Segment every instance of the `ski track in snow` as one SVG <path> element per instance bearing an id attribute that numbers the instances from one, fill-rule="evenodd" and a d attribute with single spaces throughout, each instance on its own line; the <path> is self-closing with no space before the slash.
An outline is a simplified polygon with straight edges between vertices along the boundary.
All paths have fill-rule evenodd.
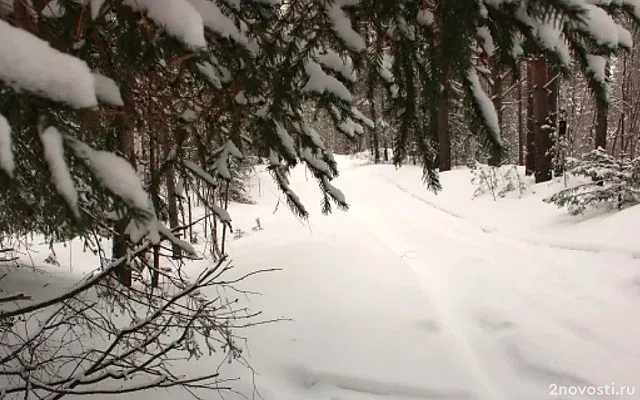
<path id="1" fill-rule="evenodd" d="M 500 386 L 505 380 L 504 372 L 498 373 L 487 361 L 484 355 L 474 343 L 473 325 L 491 335 L 498 336 L 518 329 L 517 323 L 502 317 L 490 307 L 475 307 L 456 300 L 456 296 L 464 287 L 456 287 L 456 272 L 463 272 L 453 266 L 466 264 L 466 268 L 474 268 L 474 264 L 501 266 L 501 271 L 512 269 L 512 274 L 497 274 L 490 279 L 503 281 L 502 285 L 511 289 L 528 310 L 527 323 L 544 325 L 549 332 L 554 330 L 566 336 L 571 336 L 592 345 L 596 343 L 616 347 L 614 341 L 596 337 L 587 327 L 577 324 L 551 304 L 544 301 L 545 293 L 536 293 L 529 289 L 531 280 L 542 280 L 554 290 L 569 292 L 583 302 L 591 302 L 596 306 L 609 303 L 616 294 L 602 286 L 596 277 L 575 271 L 576 267 L 556 261 L 539 249 L 542 245 L 504 237 L 486 230 L 456 214 L 443 209 L 410 192 L 392 180 L 377 176 L 362 177 L 357 174 L 367 174 L 367 169 L 359 169 L 344 186 L 349 188 L 349 199 L 355 205 L 350 211 L 381 243 L 398 256 L 404 266 L 410 268 L 420 283 L 426 301 L 432 305 L 443 328 L 456 340 L 457 346 L 451 351 L 462 356 L 477 384 L 474 393 L 486 400 L 507 400 L 516 394 Z M 514 373 L 519 370 L 547 385 L 560 382 L 576 386 L 597 386 L 597 383 L 564 370 L 548 367 L 531 360 L 515 339 L 511 340 L 507 337 L 501 344 L 507 368 Z M 536 263 L 546 264 L 553 272 L 545 268 L 523 269 L 510 257 L 499 254 L 520 254 L 526 266 Z M 552 250 L 572 257 L 593 255 L 578 249 L 562 249 L 546 246 Z M 385 196 L 371 196 L 369 183 L 373 181 L 387 183 L 375 188 Z M 488 269 L 483 273 L 492 277 L 492 271 Z M 468 319 L 464 319 L 466 307 L 470 308 L 467 313 Z M 570 302 L 572 296 L 563 296 Z M 559 276 L 559 282 L 551 281 Z M 613 311 L 618 308 L 610 304 Z"/>
<path id="2" fill-rule="evenodd" d="M 457 350 L 463 355 L 472 373 L 478 380 L 485 395 L 481 398 L 496 400 L 506 399 L 500 389 L 495 386 L 482 364 L 478 355 L 458 323 L 448 303 L 448 299 L 443 293 L 443 288 L 438 288 L 429 282 L 440 281 L 438 277 L 426 268 L 429 259 L 413 259 L 405 257 L 407 253 L 395 244 L 412 239 L 399 235 L 394 239 L 393 237 L 397 231 L 388 229 L 388 226 L 377 226 L 371 221 L 379 221 L 383 224 L 387 224 L 387 218 L 373 219 L 361 217 L 362 221 L 370 227 L 372 233 L 386 246 L 403 260 L 405 265 L 411 268 L 421 286 L 427 301 L 433 305 L 438 315 L 439 319 L 446 328 L 455 338 L 460 346 Z M 395 212 L 388 217 L 396 222 L 401 222 L 407 226 L 415 226 L 416 219 L 410 219 L 402 218 L 400 213 Z M 412 207 L 408 208 L 401 202 L 394 203 L 394 211 L 405 210 L 416 210 Z M 415 198 L 409 193 L 390 181 L 400 192 Z M 416 234 L 420 233 L 420 237 L 429 237 L 429 234 L 424 234 L 424 229 L 419 229 Z M 371 202 L 360 203 L 356 200 L 358 204 L 364 207 L 370 206 Z M 429 224 L 430 219 L 423 219 L 419 219 Z M 446 213 L 457 218 L 457 215 Z M 353 213 L 358 215 L 357 210 Z M 385 205 L 380 205 L 385 209 Z"/>
<path id="3" fill-rule="evenodd" d="M 385 178 L 379 177 L 385 179 L 399 190 L 430 207 L 434 208 L 457 219 L 464 220 L 470 227 L 474 227 L 487 234 L 495 235 L 504 238 L 499 232 L 495 232 L 495 229 L 487 228 L 477 223 L 465 219 L 465 217 L 438 205 L 419 195 L 415 194 L 408 190 L 400 184 L 389 178 Z M 545 242 L 527 238 L 519 238 L 520 241 L 531 246 L 536 246 L 545 247 L 563 250 L 582 252 L 599 253 L 609 251 L 619 252 L 619 250 L 612 250 L 604 248 L 599 248 L 591 246 L 580 246 L 565 244 L 554 243 L 551 241 Z M 640 259 L 640 252 L 636 251 L 626 252 L 631 257 L 635 259 Z M 359 168 L 366 165 L 359 165 L 354 168 Z"/>

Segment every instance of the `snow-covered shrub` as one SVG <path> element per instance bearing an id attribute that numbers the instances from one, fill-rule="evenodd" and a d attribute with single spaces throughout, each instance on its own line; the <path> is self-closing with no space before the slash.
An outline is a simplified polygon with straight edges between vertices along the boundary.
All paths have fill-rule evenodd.
<path id="1" fill-rule="evenodd" d="M 526 191 L 526 185 L 518 171 L 518 167 L 514 165 L 507 165 L 495 167 L 475 162 L 477 163 L 471 168 L 472 176 L 471 182 L 476 188 L 474 192 L 474 198 L 490 192 L 494 200 L 505 197 L 509 192 L 518 192 L 520 196 Z"/>
<path id="2" fill-rule="evenodd" d="M 616 158 L 608 154 L 601 148 L 588 153 L 583 159 L 568 158 L 566 164 L 566 173 L 581 180 L 580 184 L 565 189 L 543 200 L 567 209 L 571 215 L 578 215 L 591 208 L 601 204 L 607 204 L 619 210 L 627 206 L 640 204 L 640 158 L 631 159 L 627 157 Z"/>

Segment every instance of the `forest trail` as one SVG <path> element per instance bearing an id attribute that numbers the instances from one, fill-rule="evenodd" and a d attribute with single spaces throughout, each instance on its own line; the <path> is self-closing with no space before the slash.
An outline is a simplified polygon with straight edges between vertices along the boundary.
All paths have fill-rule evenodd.
<path id="1" fill-rule="evenodd" d="M 408 269 L 414 276 L 431 320 L 440 327 L 439 334 L 449 338 L 451 358 L 460 360 L 470 378 L 464 389 L 480 399 L 492 400 L 522 398 L 529 393 L 532 399 L 553 395 L 554 386 L 597 389 L 602 385 L 620 381 L 619 376 L 627 376 L 632 380 L 634 374 L 624 370 L 640 352 L 637 347 L 627 349 L 626 357 L 612 365 L 607 360 L 612 349 L 623 351 L 620 340 L 624 334 L 640 335 L 638 325 L 626 324 L 621 315 L 633 316 L 639 310 L 618 289 L 604 280 L 600 270 L 589 267 L 611 260 L 611 255 L 594 252 L 562 249 L 533 244 L 496 233 L 488 233 L 472 222 L 434 205 L 423 197 L 410 192 L 394 181 L 393 176 L 378 174 L 376 168 L 365 167 L 348 170 L 340 181 L 353 205 L 347 217 L 375 238 L 382 251 L 387 250 L 397 256 L 396 269 Z M 609 379 L 602 381 L 602 365 L 607 365 Z M 636 264 L 632 258 L 617 261 Z"/>
<path id="2" fill-rule="evenodd" d="M 303 168 L 293 169 L 290 183 L 312 214 L 308 222 L 299 221 L 284 205 L 282 197 L 267 173 L 259 173 L 252 180 L 253 205 L 232 205 L 233 226 L 247 233 L 229 242 L 237 275 L 272 267 L 280 272 L 255 275 L 239 287 L 262 295 L 238 297 L 250 310 L 262 310 L 261 319 L 286 318 L 281 322 L 256 326 L 238 332 L 248 339 L 244 362 L 252 365 L 249 370 L 240 363 L 225 365 L 224 376 L 242 379 L 233 383 L 234 392 L 221 393 L 223 400 L 452 400 L 635 399 L 640 391 L 640 270 L 637 259 L 624 252 L 585 251 L 565 249 L 526 240 L 503 229 L 486 229 L 469 210 L 480 204 L 469 199 L 468 176 L 457 186 L 445 181 L 445 201 L 428 193 L 420 181 L 420 168 L 406 168 L 402 173 L 387 165 L 366 165 L 340 156 L 341 174 L 335 185 L 344 191 L 351 208 L 348 212 L 335 211 L 328 217 L 318 214 L 320 198 L 316 183 Z M 504 204 L 528 213 L 527 199 L 487 204 L 487 217 L 505 219 Z M 218 368 L 215 359 L 205 357 L 176 366 L 176 373 Z M 170 399 L 181 393 L 157 392 L 156 400 Z M 545 219 L 535 208 L 527 218 Z M 258 217 L 263 230 L 253 230 Z M 401 180 L 408 172 L 416 177 Z M 521 223 L 513 221 L 514 230 Z"/>

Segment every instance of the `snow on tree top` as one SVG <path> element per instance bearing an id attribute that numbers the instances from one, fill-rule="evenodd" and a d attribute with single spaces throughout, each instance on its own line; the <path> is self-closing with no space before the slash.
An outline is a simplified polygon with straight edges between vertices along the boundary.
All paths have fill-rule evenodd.
<path id="1" fill-rule="evenodd" d="M 471 84 L 471 88 L 473 95 L 479 106 L 492 135 L 501 142 L 499 118 L 493 103 L 482 87 L 475 69 L 471 68 L 468 72 L 467 77 Z"/>
<path id="2" fill-rule="evenodd" d="M 591 35 L 599 45 L 604 45 L 611 48 L 615 48 L 620 46 L 627 47 L 631 47 L 632 43 L 631 34 L 625 29 L 616 23 L 610 15 L 604 10 L 596 5 L 586 4 L 584 6 L 587 11 L 584 22 L 581 25 L 581 30 Z"/>
<path id="3" fill-rule="evenodd" d="M 126 160 L 111 152 L 95 150 L 86 144 L 74 138 L 67 136 L 67 140 L 77 156 L 83 159 L 94 175 L 107 189 L 120 198 L 130 207 L 142 211 L 146 211 L 153 215 L 155 215 L 148 193 L 144 190 L 143 186 L 132 165 Z"/>
<path id="4" fill-rule="evenodd" d="M 168 33 L 175 37 L 184 43 L 187 47 L 195 49 L 207 47 L 204 32 L 203 15 L 193 6 L 194 1 L 188 0 L 124 0 L 124 2 L 135 11 L 146 12 L 147 16 L 158 24 L 166 29 Z"/>
<path id="5" fill-rule="evenodd" d="M 495 50 L 495 45 L 493 39 L 489 30 L 487 26 L 482 26 L 477 29 L 477 34 L 482 40 L 482 47 L 486 54 L 490 57 L 494 54 Z"/>
<path id="6" fill-rule="evenodd" d="M 351 94 L 347 87 L 340 81 L 324 72 L 320 64 L 312 60 L 308 60 L 305 64 L 305 71 L 308 75 L 309 79 L 303 89 L 303 91 L 314 91 L 320 93 L 329 92 L 346 101 L 351 101 Z"/>
<path id="7" fill-rule="evenodd" d="M 322 139 L 316 130 L 304 123 L 303 128 L 303 132 L 314 144 L 314 145 L 323 150 L 325 150 L 325 146 Z"/>
<path id="8" fill-rule="evenodd" d="M 94 79 L 86 63 L 81 60 L 52 48 L 48 43 L 21 29 L 14 27 L 0 19 L 0 76 L 1 80 L 19 90 L 25 90 L 39 94 L 52 100 L 66 103 L 74 107 L 81 108 L 97 106 L 98 102 L 94 87 Z"/>
<path id="9" fill-rule="evenodd" d="M 276 132 L 280 140 L 283 147 L 287 151 L 288 155 L 295 158 L 297 155 L 295 148 L 295 142 L 291 136 L 287 131 L 281 124 L 276 121 L 274 121 L 276 129 Z"/>
<path id="10" fill-rule="evenodd" d="M 207 0 L 187 0 L 200 14 L 203 22 L 205 26 L 223 37 L 232 39 L 239 44 L 248 45 L 250 41 L 249 40 L 234 23 L 230 18 L 226 16 L 214 2 Z"/>
<path id="11" fill-rule="evenodd" d="M 120 91 L 116 83 L 112 79 L 98 73 L 93 73 L 96 94 L 99 100 L 105 103 L 119 107 L 124 106 L 124 102 L 121 96 Z"/>
<path id="12" fill-rule="evenodd" d="M 539 42 L 541 46 L 547 50 L 555 53 L 559 58 L 560 62 L 567 66 L 571 63 L 571 53 L 564 39 L 562 31 L 563 24 L 553 20 L 545 21 L 541 21 L 529 15 L 526 11 L 526 7 L 521 7 L 518 11 L 517 16 L 519 20 L 530 27 L 533 34 Z"/>
<path id="13" fill-rule="evenodd" d="M 326 9 L 328 15 L 332 21 L 334 30 L 339 37 L 343 40 L 348 47 L 355 51 L 364 51 L 366 48 L 366 44 L 363 38 L 353 28 L 350 20 L 341 8 L 341 2 L 327 5 Z"/>
<path id="14" fill-rule="evenodd" d="M 69 206 L 75 216 L 79 218 L 80 215 L 78 207 L 78 194 L 75 185 L 64 156 L 63 138 L 57 128 L 52 126 L 47 128 L 39 135 L 44 149 L 44 157 L 49 167 L 52 181 L 58 193 L 62 196 Z"/>
<path id="15" fill-rule="evenodd" d="M 331 69 L 341 74 L 344 78 L 350 80 L 348 81 L 355 82 L 357 79 L 357 74 L 354 68 L 353 64 L 353 60 L 347 56 L 343 57 L 334 51 L 332 50 L 326 50 L 325 53 L 319 54 L 315 56 L 316 60 L 320 63 L 326 67 Z"/>
<path id="16" fill-rule="evenodd" d="M 608 89 L 609 85 L 607 79 L 607 75 L 606 71 L 607 67 L 607 58 L 601 56 L 588 54 L 586 57 L 587 65 L 587 72 L 590 73 L 595 80 L 604 85 L 607 90 L 607 97 L 609 93 Z"/>
<path id="17" fill-rule="evenodd" d="M 362 113 L 357 107 L 353 106 L 351 110 L 355 118 L 356 118 L 366 124 L 369 128 L 373 129 L 375 127 L 375 123 L 369 118 Z"/>

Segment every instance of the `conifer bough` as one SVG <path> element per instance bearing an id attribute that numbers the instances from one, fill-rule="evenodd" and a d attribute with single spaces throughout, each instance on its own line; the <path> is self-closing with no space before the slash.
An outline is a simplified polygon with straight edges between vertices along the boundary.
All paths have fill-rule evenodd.
<path id="1" fill-rule="evenodd" d="M 411 146 L 420 152 L 426 184 L 439 190 L 437 170 L 450 165 L 447 143 L 448 105 L 454 95 L 464 97 L 470 126 L 491 149 L 503 148 L 496 108 L 483 88 L 488 62 L 513 69 L 524 57 L 544 57 L 566 71 L 573 63 L 580 66 L 599 102 L 609 100 L 609 59 L 622 49 L 631 48 L 631 35 L 621 24 L 625 18 L 640 23 L 640 0 L 242 0 L 0 0 L 0 193 L 2 237 L 38 233 L 54 240 L 114 234 L 157 250 L 165 239 L 192 255 L 195 249 L 175 235 L 175 212 L 163 195 L 163 182 L 178 176 L 180 185 L 195 190 L 217 220 L 231 227 L 231 215 L 215 202 L 234 179 L 234 164 L 252 154 L 261 155 L 293 211 L 304 218 L 308 213 L 287 179 L 291 168 L 301 161 L 309 168 L 324 194 L 322 210 L 328 214 L 334 205 L 347 209 L 346 196 L 331 183 L 339 173 L 334 157 L 317 132 L 306 123 L 304 109 L 323 110 L 331 116 L 336 129 L 352 140 L 378 125 L 375 115 L 367 115 L 354 104 L 352 92 L 363 82 L 371 92 L 383 88 L 386 111 L 399 126 L 394 142 L 394 162 L 402 165 Z M 183 319 L 181 342 L 162 342 L 150 354 L 144 338 L 110 358 L 94 359 L 95 367 L 63 378 L 36 380 L 33 374 L 12 384 L 12 393 L 31 390 L 55 399 L 68 394 L 85 394 L 78 386 L 123 377 L 111 367 L 124 365 L 131 354 L 145 353 L 148 363 L 133 372 L 157 376 L 152 386 L 191 385 L 193 380 L 173 377 L 159 360 L 179 345 L 196 354 L 191 334 L 211 335 L 203 326 L 216 320 L 208 299 L 195 294 L 194 286 L 181 283 L 178 271 L 173 283 L 191 302 L 187 313 L 175 297 L 155 299 L 170 308 L 135 326 L 161 338 L 172 325 L 171 317 Z M 220 266 L 194 284 L 199 287 L 213 285 Z M 134 291 L 126 309 L 143 297 Z M 111 296 L 118 300 L 121 288 L 110 287 Z M 222 329 L 221 338 L 231 341 L 232 334 Z M 74 292 L 73 305 L 83 304 Z M 0 317 L 0 328 L 11 324 Z M 22 356 L 21 348 L 7 357 Z M 73 321 L 68 313 L 63 321 Z"/>

